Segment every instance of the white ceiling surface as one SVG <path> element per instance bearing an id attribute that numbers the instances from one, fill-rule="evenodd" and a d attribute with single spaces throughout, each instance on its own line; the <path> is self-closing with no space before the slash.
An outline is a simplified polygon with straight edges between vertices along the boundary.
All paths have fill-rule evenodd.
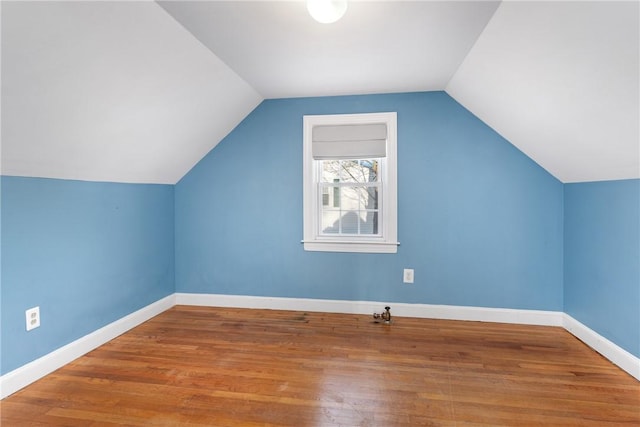
<path id="1" fill-rule="evenodd" d="M 446 89 L 448 93 L 561 181 L 574 182 L 635 178 L 640 177 L 640 67 L 640 9 L 638 1 L 617 2 L 503 2 Z"/>
<path id="2" fill-rule="evenodd" d="M 305 1 L 290 2 L 160 1 L 161 5 L 204 44 L 266 98 L 273 98 L 415 91 L 442 90 L 465 57 L 498 6 L 499 2 L 424 1 L 402 2 L 393 1 L 349 2 L 346 14 L 337 22 L 329 25 L 316 23 L 307 12 Z"/>
<path id="3" fill-rule="evenodd" d="M 639 2 L 471 2 L 449 1 L 400 2 L 391 1 L 351 1 L 345 17 L 333 25 L 316 24 L 308 15 L 303 1 L 69 2 L 2 2 L 2 174 L 105 181 L 175 183 L 264 98 L 444 90 L 563 182 L 590 181 L 640 177 L 639 128 Z"/>
<path id="4" fill-rule="evenodd" d="M 256 92 L 154 2 L 2 2 L 2 174 L 9 175 L 139 183 L 175 183 L 262 100 Z"/>

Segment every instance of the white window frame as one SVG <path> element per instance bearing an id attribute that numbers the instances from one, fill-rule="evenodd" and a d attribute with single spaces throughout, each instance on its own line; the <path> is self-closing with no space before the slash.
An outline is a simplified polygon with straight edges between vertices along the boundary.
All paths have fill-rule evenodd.
<path id="1" fill-rule="evenodd" d="M 309 251 L 344 252 L 379 253 L 397 253 L 397 177 L 397 114 L 393 112 L 379 113 L 348 114 L 332 115 L 307 115 L 303 117 L 303 212 L 304 250 Z M 381 224 L 381 233 L 377 236 L 333 236 L 321 235 L 320 231 L 321 199 L 318 182 L 320 175 L 318 169 L 319 161 L 313 159 L 312 150 L 312 131 L 314 126 L 325 125 L 375 124 L 384 122 L 387 127 L 386 157 L 381 160 L 382 203 L 379 207 L 379 219 Z"/>

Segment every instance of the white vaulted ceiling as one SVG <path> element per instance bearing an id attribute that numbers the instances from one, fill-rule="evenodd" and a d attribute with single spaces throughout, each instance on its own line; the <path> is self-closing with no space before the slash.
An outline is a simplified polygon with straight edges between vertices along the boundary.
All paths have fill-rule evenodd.
<path id="1" fill-rule="evenodd" d="M 258 93 L 155 3 L 151 2 L 2 2 L 2 174 L 102 181 L 157 183 L 175 183 L 263 99 Z"/>
<path id="2" fill-rule="evenodd" d="M 563 182 L 607 180 L 640 177 L 640 135 L 639 2 L 504 2 L 497 11 L 469 54 L 446 88 L 448 93 Z"/>
<path id="3" fill-rule="evenodd" d="M 564 183 L 640 177 L 639 1 L 610 2 L 436 1 L 351 1 L 344 17 L 334 24 L 319 24 L 310 19 L 303 1 L 49 2 L 2 2 L 2 174 L 104 181 L 175 183 L 265 98 L 444 90 Z"/>
<path id="4" fill-rule="evenodd" d="M 500 2 L 415 2 L 351 2 L 344 17 L 334 24 L 324 25 L 315 23 L 307 12 L 305 2 L 201 2 L 159 1 L 160 5 L 164 8 L 220 58 L 266 98 L 436 90 L 443 90 L 473 45 L 498 6 Z"/>

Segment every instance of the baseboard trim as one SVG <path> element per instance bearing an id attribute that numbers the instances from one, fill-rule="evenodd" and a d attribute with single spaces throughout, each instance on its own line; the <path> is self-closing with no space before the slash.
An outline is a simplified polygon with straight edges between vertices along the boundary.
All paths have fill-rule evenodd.
<path id="1" fill-rule="evenodd" d="M 393 316 L 472 321 L 493 322 L 536 325 L 553 326 L 563 326 L 563 312 L 458 306 L 380 302 L 292 298 L 213 294 L 200 294 L 176 293 L 176 304 L 202 306 L 287 310 L 355 314 L 370 314 L 383 311 L 385 306 L 389 304 Z"/>
<path id="2" fill-rule="evenodd" d="M 44 356 L 22 366 L 0 377 L 0 398 L 1 400 L 83 355 L 159 314 L 175 305 L 175 295 L 172 294 L 122 318 L 111 323 Z"/>
<path id="3" fill-rule="evenodd" d="M 0 399 L 3 399 L 103 344 L 176 305 L 183 305 L 304 311 L 355 314 L 369 314 L 382 311 L 385 305 L 391 306 L 393 315 L 399 317 L 408 317 L 506 323 L 562 327 L 636 379 L 640 380 L 640 358 L 634 356 L 565 313 L 552 311 L 526 310 L 476 307 L 382 302 L 314 299 L 211 294 L 175 293 L 145 307 L 52 352 L 0 377 Z"/>
<path id="4" fill-rule="evenodd" d="M 563 327 L 569 332 L 610 361 L 635 378 L 640 381 L 640 358 L 633 355 L 609 340 L 586 326 L 569 315 L 564 313 Z"/>

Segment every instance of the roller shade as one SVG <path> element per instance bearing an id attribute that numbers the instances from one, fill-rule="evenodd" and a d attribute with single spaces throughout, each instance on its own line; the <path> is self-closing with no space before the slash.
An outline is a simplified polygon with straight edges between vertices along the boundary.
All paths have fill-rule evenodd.
<path id="1" fill-rule="evenodd" d="M 322 125 L 314 126 L 312 130 L 312 155 L 315 160 L 329 159 L 350 159 L 375 158 L 386 157 L 387 126 L 383 123 L 372 123 L 368 124 L 346 125 Z"/>

